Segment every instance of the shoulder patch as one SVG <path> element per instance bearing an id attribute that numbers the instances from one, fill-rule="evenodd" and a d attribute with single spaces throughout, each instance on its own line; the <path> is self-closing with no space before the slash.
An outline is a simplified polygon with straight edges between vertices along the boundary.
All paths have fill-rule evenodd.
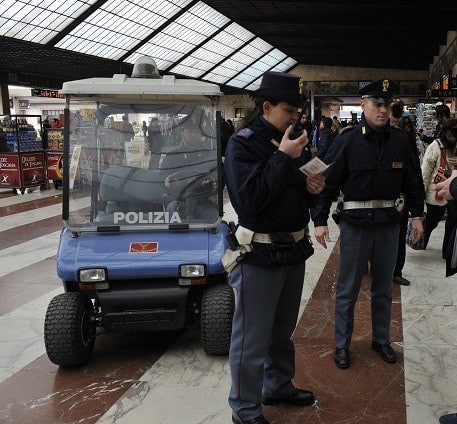
<path id="1" fill-rule="evenodd" d="M 248 128 L 244 128 L 237 132 L 237 136 L 239 136 L 243 138 L 248 139 L 252 134 L 253 136 L 254 132 L 252 129 Z"/>

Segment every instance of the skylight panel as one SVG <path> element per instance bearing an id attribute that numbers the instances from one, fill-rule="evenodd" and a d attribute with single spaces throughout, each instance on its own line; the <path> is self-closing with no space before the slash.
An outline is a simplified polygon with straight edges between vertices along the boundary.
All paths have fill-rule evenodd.
<path id="1" fill-rule="evenodd" d="M 271 45 L 256 37 L 255 39 L 229 57 L 213 70 L 207 77 L 211 80 L 215 77 L 218 81 L 222 75 L 227 78 L 224 83 L 230 80 L 263 55 L 273 47 Z"/>
<path id="2" fill-rule="evenodd" d="M 183 11 L 194 0 L 108 0 L 102 4 L 60 40 L 58 34 L 70 26 L 82 13 L 95 4 L 97 0 L 64 0 L 58 3 L 54 0 L 0 0 L 0 35 L 45 44 L 57 37 L 55 47 L 115 60 L 122 59 L 132 64 L 139 56 L 146 55 L 154 59 L 160 71 L 165 71 L 192 78 L 198 78 L 242 88 L 254 86 L 260 75 L 267 70 L 289 71 L 297 62 L 241 26 L 201 1 L 194 4 L 187 10 Z"/>
<path id="3" fill-rule="evenodd" d="M 56 47 L 67 48 L 71 45 L 71 49 L 83 53 L 97 55 L 116 60 L 141 43 L 144 38 L 148 36 L 174 16 L 192 0 L 157 0 L 153 2 L 143 0 L 134 2 L 122 0 L 111 0 L 101 6 L 82 23 L 59 42 Z M 75 39 L 81 40 L 78 44 Z"/>
<path id="4" fill-rule="evenodd" d="M 50 1 L 0 0 L 0 35 L 38 43 L 45 44 L 57 35 L 60 31 L 71 23 L 75 17 L 79 15 L 93 4 L 97 0 L 66 0 L 60 2 L 56 8 L 56 2 Z M 8 23 L 3 23 L 6 19 Z"/>
<path id="5" fill-rule="evenodd" d="M 255 69 L 252 66 L 250 69 L 238 74 L 232 79 L 228 81 L 228 85 L 234 86 L 240 88 L 244 88 L 250 84 L 262 75 L 266 71 L 270 69 L 268 68 L 263 70 Z"/>

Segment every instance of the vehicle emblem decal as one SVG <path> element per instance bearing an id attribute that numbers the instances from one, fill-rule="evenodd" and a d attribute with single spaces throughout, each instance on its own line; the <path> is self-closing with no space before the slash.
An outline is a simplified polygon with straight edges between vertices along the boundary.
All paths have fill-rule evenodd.
<path id="1" fill-rule="evenodd" d="M 134 242 L 130 243 L 129 253 L 157 253 L 158 251 L 158 242 Z"/>

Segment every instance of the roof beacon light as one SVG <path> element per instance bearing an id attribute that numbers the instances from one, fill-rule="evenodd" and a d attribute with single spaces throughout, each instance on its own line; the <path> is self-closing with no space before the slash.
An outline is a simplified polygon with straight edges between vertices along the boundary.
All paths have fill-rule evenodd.
<path id="1" fill-rule="evenodd" d="M 160 78 L 159 70 L 154 60 L 147 56 L 141 56 L 135 61 L 132 74 L 132 78 Z"/>

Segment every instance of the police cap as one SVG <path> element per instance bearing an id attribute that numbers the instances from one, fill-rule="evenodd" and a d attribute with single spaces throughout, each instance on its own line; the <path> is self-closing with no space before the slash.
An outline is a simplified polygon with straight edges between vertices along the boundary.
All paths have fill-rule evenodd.
<path id="1" fill-rule="evenodd" d="M 280 72 L 268 71 L 263 74 L 260 87 L 252 93 L 252 97 L 265 97 L 285 102 L 295 107 L 303 107 L 303 97 L 300 93 L 300 77 L 291 74 Z"/>
<path id="2" fill-rule="evenodd" d="M 392 103 L 393 95 L 399 92 L 399 88 L 398 84 L 394 81 L 386 78 L 383 78 L 372 82 L 359 90 L 359 94 L 364 98 L 368 98 L 373 101 L 377 103 L 389 105 Z"/>

